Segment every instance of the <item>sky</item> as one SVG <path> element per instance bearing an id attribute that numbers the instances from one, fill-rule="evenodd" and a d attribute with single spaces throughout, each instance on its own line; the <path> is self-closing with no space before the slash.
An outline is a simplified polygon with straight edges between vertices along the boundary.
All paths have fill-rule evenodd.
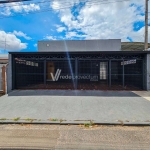
<path id="1" fill-rule="evenodd" d="M 74 40 L 97 39 L 121 39 L 122 42 L 144 42 L 145 12 L 145 0 L 32 0 L 27 2 L 12 3 L 6 4 L 0 4 L 0 54 L 4 53 L 8 53 L 9 51 L 30 52 L 37 51 L 37 42 L 40 40 Z"/>

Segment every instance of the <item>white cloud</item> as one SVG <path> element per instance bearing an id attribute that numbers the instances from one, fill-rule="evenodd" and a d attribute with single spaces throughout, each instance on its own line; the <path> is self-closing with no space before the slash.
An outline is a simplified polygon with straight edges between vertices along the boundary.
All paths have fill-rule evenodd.
<path id="1" fill-rule="evenodd" d="M 7 7 L 6 6 L 5 10 L 0 12 L 0 14 L 7 16 L 11 15 L 10 9 Z"/>
<path id="2" fill-rule="evenodd" d="M 69 31 L 71 32 L 66 32 L 66 38 L 68 39 L 72 39 L 73 37 L 84 38 L 87 36 L 85 35 L 80 35 L 75 32 Z"/>
<path id="3" fill-rule="evenodd" d="M 34 47 L 37 47 L 37 44 L 34 44 Z"/>
<path id="4" fill-rule="evenodd" d="M 84 1 L 84 0 L 52 0 L 51 3 L 50 7 L 53 9 L 57 11 L 59 11 L 59 9 L 61 9 L 65 7 L 66 8 L 73 6 L 74 4 L 78 4 L 80 1 Z M 86 0 L 85 1 L 86 1 Z"/>
<path id="5" fill-rule="evenodd" d="M 52 40 L 56 40 L 56 37 L 47 35 L 45 38 L 45 39 Z"/>
<path id="6" fill-rule="evenodd" d="M 19 3 L 12 3 L 6 4 L 4 8 L 1 12 L 2 15 L 8 16 L 12 14 L 14 12 L 18 13 L 19 11 L 19 13 L 26 12 L 26 13 L 35 11 L 40 10 L 40 6 L 33 3 L 32 3 L 28 5 L 23 4 L 22 2 L 17 2 Z"/>
<path id="7" fill-rule="evenodd" d="M 126 37 L 131 37 L 135 41 L 143 41 L 144 28 L 140 29 L 139 31 L 135 31 L 133 30 L 133 26 L 134 22 L 143 21 L 144 21 L 144 16 L 140 15 L 143 13 L 144 15 L 145 1 L 143 0 L 133 0 L 117 2 L 113 2 L 116 0 L 107 0 L 107 2 L 101 1 L 95 1 L 95 5 L 92 4 L 94 4 L 94 0 L 88 0 L 92 2 L 90 3 L 86 3 L 84 7 L 80 10 L 79 14 L 75 20 L 74 17 L 72 13 L 70 8 L 62 9 L 59 10 L 59 15 L 61 22 L 65 25 L 63 26 L 68 28 L 68 33 L 66 34 L 66 38 L 77 37 L 82 36 L 77 34 L 79 33 L 77 32 L 72 32 L 73 30 L 80 31 L 84 33 L 84 37 L 86 34 L 86 39 L 122 39 L 122 41 L 128 41 Z M 51 3 L 51 7 L 55 10 L 53 11 L 58 11 L 58 7 L 60 7 L 61 8 L 63 3 L 67 5 L 70 1 L 68 0 L 58 1 L 60 0 L 55 0 Z M 75 3 L 80 2 L 77 0 L 71 0 L 72 4 Z"/>
<path id="8" fill-rule="evenodd" d="M 67 32 L 66 34 L 66 38 L 70 38 L 78 36 L 77 35 L 77 33 L 75 32 Z"/>
<path id="9" fill-rule="evenodd" d="M 54 1 L 51 3 L 51 7 L 55 10 L 56 10 L 61 7 L 61 3 L 58 1 Z"/>
<path id="10" fill-rule="evenodd" d="M 46 35 L 44 38 L 44 40 L 63 40 L 66 39 L 62 36 L 56 36 Z"/>
<path id="11" fill-rule="evenodd" d="M 20 39 L 19 39 L 12 33 L 6 33 L 5 31 L 1 31 L 0 29 L 0 49 L 3 50 L 1 49 L 12 50 L 17 50 L 26 49 L 27 47 L 27 43 L 22 43 Z"/>
<path id="12" fill-rule="evenodd" d="M 24 10 L 26 12 L 35 11 L 40 10 L 40 6 L 35 4 L 31 4 L 29 5 L 22 5 L 22 10 Z"/>
<path id="13" fill-rule="evenodd" d="M 13 34 L 20 37 L 23 37 L 27 40 L 31 40 L 32 38 L 28 36 L 24 33 L 20 31 L 16 32 L 18 31 L 14 31 Z"/>
<path id="14" fill-rule="evenodd" d="M 66 30 L 66 28 L 64 27 L 58 27 L 57 30 L 57 32 L 61 32 Z"/>

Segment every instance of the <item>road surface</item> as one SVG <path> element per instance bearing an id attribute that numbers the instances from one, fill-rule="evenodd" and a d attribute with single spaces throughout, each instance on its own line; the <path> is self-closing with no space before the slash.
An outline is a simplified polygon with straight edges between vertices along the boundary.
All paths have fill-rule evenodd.
<path id="1" fill-rule="evenodd" d="M 0 125 L 0 149 L 6 149 L 31 149 L 64 150 L 68 149 L 71 150 L 86 150 L 84 149 L 91 150 L 146 150 L 150 150 L 150 127 L 136 127 L 114 126 L 98 126 L 88 127 L 88 128 L 83 125 L 35 125 Z"/>

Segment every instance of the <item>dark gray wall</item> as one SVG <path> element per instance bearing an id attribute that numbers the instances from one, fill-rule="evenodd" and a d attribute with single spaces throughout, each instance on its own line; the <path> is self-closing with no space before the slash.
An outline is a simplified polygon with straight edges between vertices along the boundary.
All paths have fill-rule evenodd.
<path id="1" fill-rule="evenodd" d="M 147 54 L 147 90 L 150 90 L 150 54 Z"/>
<path id="2" fill-rule="evenodd" d="M 74 52 L 83 51 L 120 51 L 121 49 L 121 40 L 119 39 L 110 39 L 106 40 L 72 40 L 56 41 L 39 41 L 38 44 L 38 51 L 41 52 L 56 52 L 63 51 L 61 52 L 70 51 L 76 51 Z"/>

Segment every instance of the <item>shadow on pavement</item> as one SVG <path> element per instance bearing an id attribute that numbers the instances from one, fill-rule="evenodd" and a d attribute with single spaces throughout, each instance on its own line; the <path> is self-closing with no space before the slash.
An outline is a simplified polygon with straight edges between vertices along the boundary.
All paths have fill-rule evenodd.
<path id="1" fill-rule="evenodd" d="M 140 97 L 140 96 L 136 94 L 131 91 L 102 91 L 86 90 L 15 90 L 11 92 L 7 95 L 10 96 L 88 96 L 105 97 Z"/>

